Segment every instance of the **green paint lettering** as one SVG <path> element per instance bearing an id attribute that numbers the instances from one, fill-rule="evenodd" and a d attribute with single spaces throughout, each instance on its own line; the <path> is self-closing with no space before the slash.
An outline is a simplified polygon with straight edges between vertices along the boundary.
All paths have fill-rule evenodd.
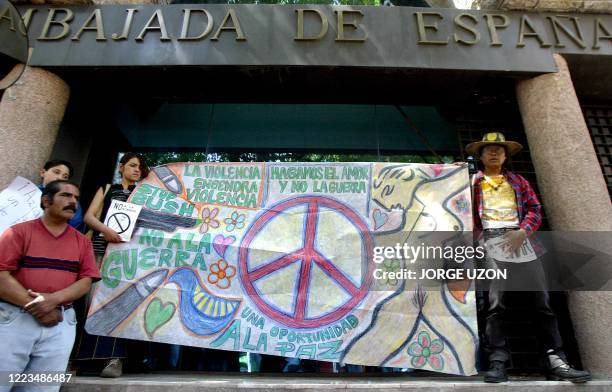
<path id="1" fill-rule="evenodd" d="M 322 360 L 338 360 L 342 354 L 338 350 L 342 344 L 342 340 L 334 340 L 336 341 L 324 342 L 318 344 L 318 349 L 327 351 L 320 351 L 317 359 Z"/>
<path id="2" fill-rule="evenodd" d="M 185 250 L 188 251 L 193 252 L 197 252 L 198 250 L 198 245 L 193 243 L 193 238 L 195 237 L 195 233 L 191 232 L 190 232 L 186 234 L 185 245 Z"/>
<path id="3" fill-rule="evenodd" d="M 190 255 L 189 252 L 179 250 L 179 251 L 176 252 L 175 263 L 175 267 L 179 267 L 181 266 L 188 265 L 186 261 L 187 260 L 188 260 Z"/>
<path id="4" fill-rule="evenodd" d="M 276 348 L 275 346 L 275 351 L 279 351 L 281 356 L 285 356 L 285 354 L 291 352 L 295 350 L 295 346 L 293 343 L 283 342 L 278 342 Z"/>
<path id="5" fill-rule="evenodd" d="M 162 245 L 163 239 L 163 234 L 161 231 L 152 229 L 143 229 L 141 234 L 139 236 L 139 245 L 145 245 L 158 247 Z"/>
<path id="6" fill-rule="evenodd" d="M 121 268 L 115 265 L 120 263 L 121 257 L 120 251 L 112 251 L 107 257 L 102 266 L 102 280 L 105 285 L 109 288 L 114 288 L 118 286 L 121 280 L 122 275 Z"/>
<path id="7" fill-rule="evenodd" d="M 179 204 L 174 201 L 168 201 L 164 206 L 162 210 L 162 212 L 172 214 L 176 213 Z"/>
<path id="8" fill-rule="evenodd" d="M 171 261 L 173 253 L 171 250 L 167 249 L 161 249 L 160 252 L 160 256 L 158 266 L 160 267 L 164 266 L 170 268 L 171 266 Z"/>
<path id="9" fill-rule="evenodd" d="M 138 252 L 138 248 L 127 250 L 122 251 L 122 255 L 123 267 L 125 274 L 126 279 L 130 280 L 134 279 L 137 270 Z"/>
<path id="10" fill-rule="evenodd" d="M 194 205 L 189 203 L 182 203 L 180 207 L 179 212 L 178 214 L 182 216 L 192 216 L 194 209 Z"/>
<path id="11" fill-rule="evenodd" d="M 187 164 L 184 166 L 184 170 L 183 175 L 186 176 L 195 177 L 199 177 L 201 176 L 200 167 L 199 165 L 193 165 Z"/>
<path id="12" fill-rule="evenodd" d="M 176 233 L 168 242 L 167 247 L 168 249 L 172 249 L 174 245 L 178 251 L 183 249 L 182 241 L 182 238 L 180 233 Z"/>
<path id="13" fill-rule="evenodd" d="M 207 269 L 204 258 L 204 255 L 200 253 L 197 253 L 192 264 L 192 267 L 197 268 L 198 268 L 202 271 L 207 271 Z"/>
<path id="14" fill-rule="evenodd" d="M 219 337 L 215 340 L 210 343 L 211 347 L 216 348 L 221 346 L 229 339 L 233 339 L 233 350 L 239 350 L 240 342 L 240 320 L 236 318 L 232 323 L 228 329 Z"/>
<path id="15" fill-rule="evenodd" d="M 154 267 L 155 267 L 155 263 L 156 262 L 152 261 L 157 253 L 158 252 L 156 248 L 151 247 L 143 249 L 140 253 L 139 264 L 140 268 L 144 270 L 150 269 Z"/>
<path id="16" fill-rule="evenodd" d="M 295 355 L 298 358 L 304 357 L 308 359 L 315 359 L 316 353 L 316 345 L 314 344 L 311 344 L 307 345 L 303 345 L 298 348 L 298 350 Z"/>
<path id="17" fill-rule="evenodd" d="M 211 244 L 212 242 L 210 233 L 206 233 L 201 237 L 197 251 L 201 253 L 204 248 L 206 254 L 210 254 L 211 252 Z"/>
<path id="18" fill-rule="evenodd" d="M 347 321 L 348 321 L 352 328 L 356 328 L 358 324 L 358 319 L 357 317 L 353 315 L 350 315 L 346 317 Z"/>
<path id="19" fill-rule="evenodd" d="M 267 334 L 265 333 L 261 333 L 258 340 L 256 350 L 259 351 L 267 351 Z"/>
<path id="20" fill-rule="evenodd" d="M 245 339 L 243 343 L 243 347 L 244 349 L 253 351 L 257 349 L 258 348 L 254 345 L 250 344 L 251 328 L 252 327 L 248 327 L 246 333 Z"/>

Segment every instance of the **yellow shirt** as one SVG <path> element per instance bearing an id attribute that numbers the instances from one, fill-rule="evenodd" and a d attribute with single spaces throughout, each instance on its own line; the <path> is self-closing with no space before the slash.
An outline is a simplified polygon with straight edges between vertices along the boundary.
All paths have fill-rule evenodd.
<path id="1" fill-rule="evenodd" d="M 481 186 L 483 197 L 483 215 L 481 220 L 484 229 L 519 227 L 518 213 L 515 192 L 509 183 L 502 174 L 497 176 L 485 176 L 481 182 Z"/>

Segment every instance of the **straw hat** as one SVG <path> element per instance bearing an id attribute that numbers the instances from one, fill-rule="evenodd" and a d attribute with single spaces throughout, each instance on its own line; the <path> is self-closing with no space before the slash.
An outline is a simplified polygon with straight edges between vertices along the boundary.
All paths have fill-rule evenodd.
<path id="1" fill-rule="evenodd" d="M 482 141 L 469 143 L 466 147 L 467 153 L 471 155 L 478 155 L 479 151 L 485 146 L 490 145 L 500 145 L 505 146 L 509 157 L 519 152 L 523 147 L 520 143 L 512 141 L 506 141 L 505 135 L 500 132 L 488 132 L 483 136 Z"/>

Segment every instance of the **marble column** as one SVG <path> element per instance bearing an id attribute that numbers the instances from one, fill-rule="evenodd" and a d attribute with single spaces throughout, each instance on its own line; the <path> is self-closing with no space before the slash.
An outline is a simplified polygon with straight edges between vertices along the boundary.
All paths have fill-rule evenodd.
<path id="1" fill-rule="evenodd" d="M 579 104 L 566 61 L 561 55 L 554 54 L 559 71 L 518 82 L 517 87 L 517 97 L 531 154 L 548 219 L 553 230 L 566 231 L 612 231 L 612 206 L 603 175 Z M 610 339 L 608 322 L 612 309 L 612 292 L 570 292 L 568 297 L 570 311 L 583 364 L 597 377 L 612 376 L 612 339 Z"/>
<path id="2" fill-rule="evenodd" d="M 57 133 L 69 99 L 69 86 L 55 74 L 40 68 L 27 67 L 24 73 L 18 81 L 4 92 L 0 101 L 0 157 L 3 169 L 0 173 L 0 188 L 4 187 L 17 175 L 27 178 L 37 183 L 39 179 L 39 172 L 43 165 L 48 160 L 56 140 Z"/>

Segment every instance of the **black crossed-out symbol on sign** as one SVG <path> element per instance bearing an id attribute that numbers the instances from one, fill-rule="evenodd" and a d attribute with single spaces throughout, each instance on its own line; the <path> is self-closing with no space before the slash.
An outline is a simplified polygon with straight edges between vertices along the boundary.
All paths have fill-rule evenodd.
<path id="1" fill-rule="evenodd" d="M 131 219 L 127 214 L 120 212 L 110 215 L 108 222 L 108 226 L 119 234 L 126 232 L 129 228 L 131 223 Z"/>

